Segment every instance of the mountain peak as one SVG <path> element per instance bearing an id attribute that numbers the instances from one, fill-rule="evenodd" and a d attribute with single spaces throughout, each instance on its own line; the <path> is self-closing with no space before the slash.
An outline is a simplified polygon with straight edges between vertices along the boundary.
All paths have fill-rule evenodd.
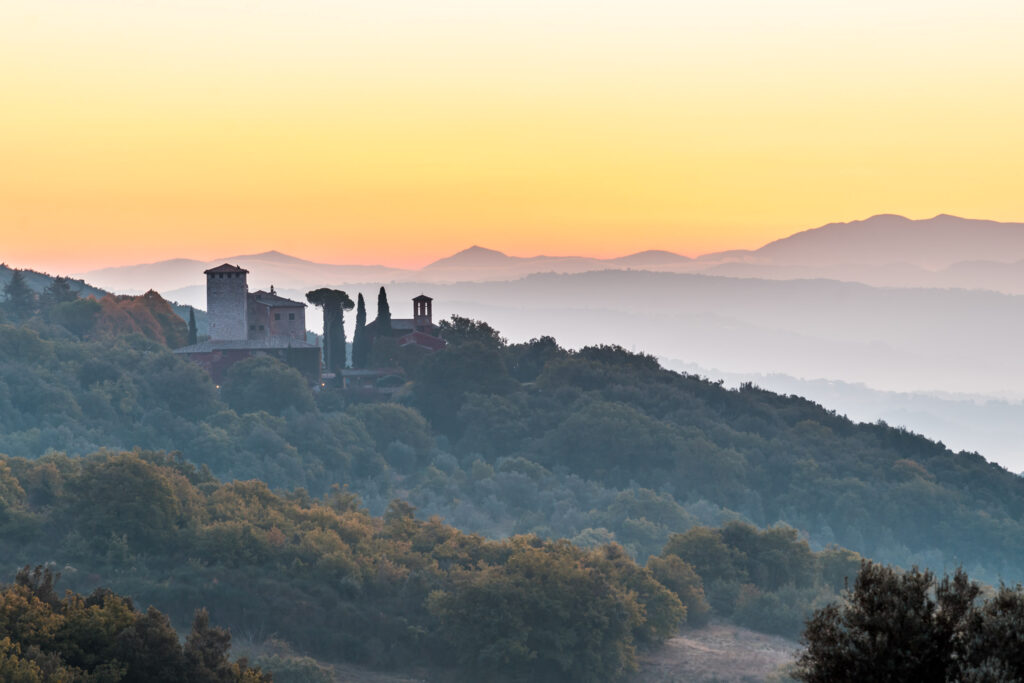
<path id="1" fill-rule="evenodd" d="M 475 245 L 447 257 L 440 259 L 430 264 L 424 268 L 445 267 L 482 267 L 500 265 L 508 262 L 512 258 L 502 252 Z"/>

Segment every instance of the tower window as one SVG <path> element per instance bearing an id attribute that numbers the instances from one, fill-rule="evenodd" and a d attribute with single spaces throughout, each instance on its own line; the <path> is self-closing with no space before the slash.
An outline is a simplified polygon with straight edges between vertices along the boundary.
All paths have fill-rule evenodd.
<path id="1" fill-rule="evenodd" d="M 265 329 L 264 325 L 259 325 L 259 330 L 262 331 Z"/>
<path id="2" fill-rule="evenodd" d="M 256 325 L 250 325 L 249 327 L 250 331 L 254 331 L 256 329 Z"/>
<path id="3" fill-rule="evenodd" d="M 275 313 L 274 316 L 275 321 L 280 320 L 280 313 Z"/>
<path id="4" fill-rule="evenodd" d="M 289 313 L 289 320 L 295 320 L 295 314 L 293 313 Z"/>

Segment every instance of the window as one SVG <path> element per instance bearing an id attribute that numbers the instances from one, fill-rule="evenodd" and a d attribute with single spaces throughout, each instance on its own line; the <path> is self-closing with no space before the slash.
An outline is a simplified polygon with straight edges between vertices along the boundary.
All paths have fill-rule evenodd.
<path id="1" fill-rule="evenodd" d="M 289 320 L 295 320 L 295 313 L 289 313 Z"/>
<path id="2" fill-rule="evenodd" d="M 259 330 L 262 331 L 265 329 L 264 326 L 265 325 L 259 325 Z"/>
<path id="3" fill-rule="evenodd" d="M 280 320 L 281 318 L 280 313 L 275 313 L 274 316 L 275 321 Z"/>
<path id="4" fill-rule="evenodd" d="M 256 329 L 256 325 L 250 325 L 249 327 L 250 331 L 254 331 Z"/>

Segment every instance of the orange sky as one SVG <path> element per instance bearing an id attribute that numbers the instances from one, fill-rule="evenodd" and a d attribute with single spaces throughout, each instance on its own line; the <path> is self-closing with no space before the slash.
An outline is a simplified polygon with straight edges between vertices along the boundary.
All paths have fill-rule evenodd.
<path id="1" fill-rule="evenodd" d="M 996 220 L 1024 220 L 1024 49 L 1024 2 L 728 0 L 713 3 L 660 0 L 346 0 L 5 0 L 0 15 L 0 261 L 59 272 L 181 256 L 208 258 L 275 249 L 319 261 L 417 266 L 475 243 L 523 256 L 541 253 L 613 256 L 656 247 L 689 254 L 761 244 L 804 228 L 886 212 L 925 218 L 941 212 Z"/>

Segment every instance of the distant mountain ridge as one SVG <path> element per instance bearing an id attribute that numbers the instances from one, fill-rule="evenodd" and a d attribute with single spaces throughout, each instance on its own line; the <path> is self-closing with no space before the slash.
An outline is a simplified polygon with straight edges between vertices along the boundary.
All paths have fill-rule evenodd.
<path id="1" fill-rule="evenodd" d="M 988 220 L 969 219 L 943 214 L 924 220 L 914 220 L 894 214 L 880 214 L 864 220 L 829 224 L 781 238 L 752 251 L 734 251 L 702 256 L 701 260 L 743 260 L 780 265 L 826 266 L 844 264 L 872 265 L 877 266 L 896 263 L 904 263 L 932 270 L 945 268 L 962 261 L 983 261 L 1006 262 L 1024 259 L 1024 223 L 1004 223 Z"/>
<path id="2" fill-rule="evenodd" d="M 323 286 L 344 287 L 353 283 L 417 282 L 427 284 L 466 282 L 510 281 L 541 273 L 573 274 L 603 270 L 626 269 L 780 280 L 799 279 L 829 279 L 868 284 L 873 286 L 982 289 L 1024 295 L 1024 224 L 962 218 L 944 214 L 920 221 L 892 214 L 880 214 L 863 220 L 829 224 L 796 233 L 753 250 L 733 250 L 706 254 L 695 259 L 668 251 L 650 250 L 613 258 L 574 256 L 513 256 L 478 244 L 415 270 L 376 265 L 340 265 L 315 262 L 274 251 L 202 261 L 182 258 L 154 263 L 100 269 L 79 275 L 98 286 L 121 293 L 140 293 L 152 287 L 170 297 L 198 304 L 203 270 L 228 261 L 251 270 L 250 283 L 253 287 L 303 290 Z"/>

